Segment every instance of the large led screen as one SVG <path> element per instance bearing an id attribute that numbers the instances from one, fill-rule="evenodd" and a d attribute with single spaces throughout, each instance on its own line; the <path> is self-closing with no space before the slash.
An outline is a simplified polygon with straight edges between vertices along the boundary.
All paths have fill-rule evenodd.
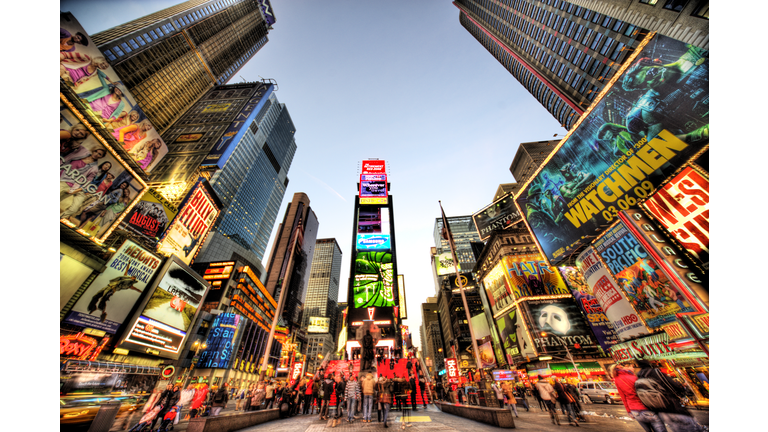
<path id="1" fill-rule="evenodd" d="M 667 37 L 657 35 L 644 41 L 628 67 L 593 105 L 526 186 L 516 197 L 516 202 L 545 254 L 553 264 L 563 261 L 575 250 L 583 246 L 596 231 L 602 231 L 615 221 L 619 213 L 651 195 L 657 186 L 709 144 L 709 64 L 707 51 Z"/>
<path id="2" fill-rule="evenodd" d="M 168 149 L 157 130 L 148 119 L 130 92 L 94 42 L 71 13 L 61 13 L 60 18 L 60 79 L 71 87 L 88 108 L 103 124 L 123 148 L 146 172 L 150 172 L 167 153 Z"/>
<path id="3" fill-rule="evenodd" d="M 355 272 L 353 286 L 353 301 L 356 308 L 379 306 L 391 307 L 396 305 L 394 292 L 393 267 L 392 254 L 388 252 L 358 252 L 355 263 Z"/>
<path id="4" fill-rule="evenodd" d="M 359 189 L 360 204 L 387 204 L 387 198 L 388 194 L 387 187 L 387 179 L 386 175 L 364 174 L 360 176 L 360 191 Z"/>
<path id="5" fill-rule="evenodd" d="M 238 346 L 238 341 L 242 334 L 241 328 L 246 319 L 238 314 L 230 313 L 221 313 L 215 318 L 208 335 L 205 350 L 200 353 L 200 357 L 197 366 L 199 368 L 223 368 L 225 369 L 229 367 L 234 353 Z"/>

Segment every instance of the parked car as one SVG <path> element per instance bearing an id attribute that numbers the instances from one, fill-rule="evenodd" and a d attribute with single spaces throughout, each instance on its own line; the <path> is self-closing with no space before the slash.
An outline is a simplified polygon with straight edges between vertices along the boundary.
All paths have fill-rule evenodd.
<path id="1" fill-rule="evenodd" d="M 603 402 L 609 404 L 616 402 L 618 403 L 622 403 L 622 401 L 615 384 L 611 382 L 591 381 L 587 381 L 578 383 L 578 387 L 581 394 L 588 396 L 590 403 L 599 402 Z"/>

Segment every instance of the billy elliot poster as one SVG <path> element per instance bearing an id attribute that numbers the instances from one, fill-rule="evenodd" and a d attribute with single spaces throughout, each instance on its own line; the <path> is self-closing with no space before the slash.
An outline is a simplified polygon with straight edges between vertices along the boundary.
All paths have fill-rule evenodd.
<path id="1" fill-rule="evenodd" d="M 561 262 L 586 241 L 586 237 L 604 229 L 616 219 L 619 212 L 650 196 L 658 185 L 709 144 L 709 122 L 708 51 L 662 36 L 656 36 L 650 39 L 600 101 L 593 106 L 539 172 L 516 197 L 517 204 L 545 254 L 553 265 Z"/>

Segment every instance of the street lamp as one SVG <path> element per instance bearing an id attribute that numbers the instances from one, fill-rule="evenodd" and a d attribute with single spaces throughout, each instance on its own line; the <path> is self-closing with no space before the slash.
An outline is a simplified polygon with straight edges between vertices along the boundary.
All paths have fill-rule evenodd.
<path id="1" fill-rule="evenodd" d="M 547 337 L 547 335 L 553 336 L 553 337 L 557 338 L 564 348 L 565 348 L 568 358 L 571 362 L 577 375 L 577 379 L 581 382 L 581 378 L 576 364 L 574 360 L 572 355 L 569 350 L 566 343 L 563 338 L 555 334 L 546 332 L 547 331 L 542 331 L 541 334 L 542 337 Z"/>
<path id="2" fill-rule="evenodd" d="M 195 354 L 191 362 L 190 368 L 187 370 L 186 377 L 181 381 L 185 383 L 187 377 L 191 376 L 191 373 L 194 368 L 195 365 L 198 358 L 199 351 L 206 348 L 207 346 L 205 342 L 201 344 L 199 340 L 196 340 L 193 345 L 194 350 Z"/>

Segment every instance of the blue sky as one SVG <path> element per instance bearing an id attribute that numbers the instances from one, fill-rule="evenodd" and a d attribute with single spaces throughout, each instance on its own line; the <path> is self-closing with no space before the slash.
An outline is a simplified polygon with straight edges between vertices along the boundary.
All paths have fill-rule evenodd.
<path id="1" fill-rule="evenodd" d="M 268 35 L 269 41 L 229 83 L 272 78 L 278 82 L 277 98 L 286 105 L 297 128 L 295 136 L 298 148 L 288 175 L 290 181 L 269 244 L 271 249 L 277 226 L 294 192 L 306 192 L 320 223 L 318 238 L 336 237 L 344 255 L 341 276 L 340 298 L 345 302 L 351 255 L 353 208 L 359 162 L 369 157 L 387 160 L 393 196 L 399 273 L 405 275 L 409 324 L 415 344 L 420 345 L 418 328 L 421 323 L 420 304 L 435 293 L 428 248 L 434 246 L 433 233 L 435 218 L 440 217 L 439 199 L 448 216 L 470 215 L 490 203 L 499 184 L 515 181 L 508 169 L 520 142 L 547 140 L 566 131 L 459 23 L 459 10 L 449 1 L 288 1 L 272 0 L 276 22 Z M 95 33 L 181 2 L 177 1 L 80 1 L 61 1 L 59 10 L 72 12 L 88 33 Z"/>

